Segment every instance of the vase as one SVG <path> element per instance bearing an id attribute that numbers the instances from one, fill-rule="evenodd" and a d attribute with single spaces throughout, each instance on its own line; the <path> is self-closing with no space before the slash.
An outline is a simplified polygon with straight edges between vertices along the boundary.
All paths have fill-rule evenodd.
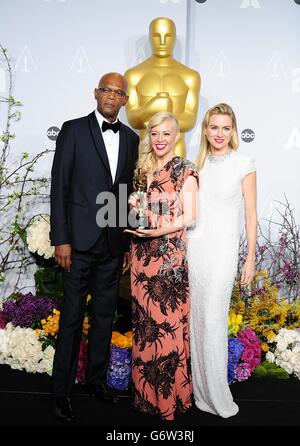
<path id="1" fill-rule="evenodd" d="M 128 390 L 131 380 L 131 349 L 127 348 L 122 348 L 112 345 L 111 348 L 109 365 L 107 375 L 107 384 L 111 387 L 120 390 Z"/>

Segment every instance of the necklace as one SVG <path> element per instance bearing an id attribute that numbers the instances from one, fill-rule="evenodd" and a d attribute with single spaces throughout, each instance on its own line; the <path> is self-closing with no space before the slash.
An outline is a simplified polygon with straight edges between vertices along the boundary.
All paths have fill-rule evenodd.
<path id="1" fill-rule="evenodd" d="M 213 155 L 210 153 L 209 152 L 208 159 L 211 163 L 217 164 L 220 163 L 224 161 L 231 156 L 232 151 L 230 149 L 229 151 L 222 155 Z"/>

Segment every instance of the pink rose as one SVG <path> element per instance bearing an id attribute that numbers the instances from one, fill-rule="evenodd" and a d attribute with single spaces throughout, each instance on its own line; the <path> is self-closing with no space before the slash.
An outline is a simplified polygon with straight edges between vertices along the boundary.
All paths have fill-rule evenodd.
<path id="1" fill-rule="evenodd" d="M 243 331 L 246 336 L 249 340 L 250 342 L 254 342 L 257 341 L 257 337 L 255 332 L 253 331 L 255 330 L 253 330 L 248 327 L 246 327 Z"/>
<path id="2" fill-rule="evenodd" d="M 243 351 L 241 358 L 243 361 L 248 362 L 254 359 L 255 357 L 255 353 L 253 349 L 247 348 Z"/>
<path id="3" fill-rule="evenodd" d="M 251 372 L 252 373 L 255 368 L 260 364 L 260 359 L 256 358 L 253 358 L 249 363 L 249 368 Z"/>
<path id="4" fill-rule="evenodd" d="M 255 332 L 251 329 L 247 327 L 247 328 L 242 331 L 238 333 L 238 337 L 245 346 L 253 346 L 253 344 L 255 344 L 259 343 L 259 341 Z"/>
<path id="5" fill-rule="evenodd" d="M 254 352 L 255 352 L 255 356 L 257 357 L 261 357 L 261 348 L 260 343 L 259 345 L 255 345 L 253 348 Z"/>

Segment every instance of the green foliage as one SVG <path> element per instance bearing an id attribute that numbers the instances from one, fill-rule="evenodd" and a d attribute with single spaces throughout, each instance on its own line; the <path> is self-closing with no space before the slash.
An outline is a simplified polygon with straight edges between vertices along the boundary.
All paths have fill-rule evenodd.
<path id="1" fill-rule="evenodd" d="M 290 376 L 287 371 L 278 366 L 274 363 L 268 362 L 269 361 L 264 361 L 258 366 L 257 366 L 253 373 L 253 376 L 256 377 L 260 378 L 264 377 L 268 377 L 280 379 L 289 379 Z"/>
<path id="2" fill-rule="evenodd" d="M 62 273 L 61 269 L 57 266 L 51 267 L 39 267 L 36 272 L 34 276 L 35 278 L 36 294 L 42 296 L 49 296 L 58 298 L 62 298 L 63 290 Z"/>

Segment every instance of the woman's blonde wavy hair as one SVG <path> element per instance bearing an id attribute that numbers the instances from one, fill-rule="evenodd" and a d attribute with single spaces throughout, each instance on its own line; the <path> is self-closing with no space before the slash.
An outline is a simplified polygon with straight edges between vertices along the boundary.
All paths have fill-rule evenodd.
<path id="1" fill-rule="evenodd" d="M 163 123 L 164 121 L 169 120 L 174 123 L 175 130 L 177 134 L 176 142 L 178 141 L 180 134 L 180 127 L 178 121 L 176 117 L 173 113 L 167 112 L 159 112 L 152 116 L 148 123 L 146 127 L 146 135 L 144 139 L 140 142 L 139 149 L 139 155 L 135 171 L 135 175 L 140 167 L 146 173 L 152 173 L 157 167 L 157 161 L 154 153 L 150 143 L 150 135 L 151 129 Z"/>
<path id="2" fill-rule="evenodd" d="M 232 120 L 233 130 L 233 134 L 229 142 L 229 147 L 233 150 L 237 150 L 239 145 L 239 141 L 237 127 L 236 117 L 233 110 L 228 104 L 224 103 L 220 103 L 209 109 L 206 113 L 202 122 L 200 147 L 195 161 L 195 164 L 198 170 L 202 169 L 207 156 L 210 152 L 210 147 L 205 132 L 208 126 L 210 118 L 214 115 L 219 114 L 226 115 L 230 116 Z"/>

